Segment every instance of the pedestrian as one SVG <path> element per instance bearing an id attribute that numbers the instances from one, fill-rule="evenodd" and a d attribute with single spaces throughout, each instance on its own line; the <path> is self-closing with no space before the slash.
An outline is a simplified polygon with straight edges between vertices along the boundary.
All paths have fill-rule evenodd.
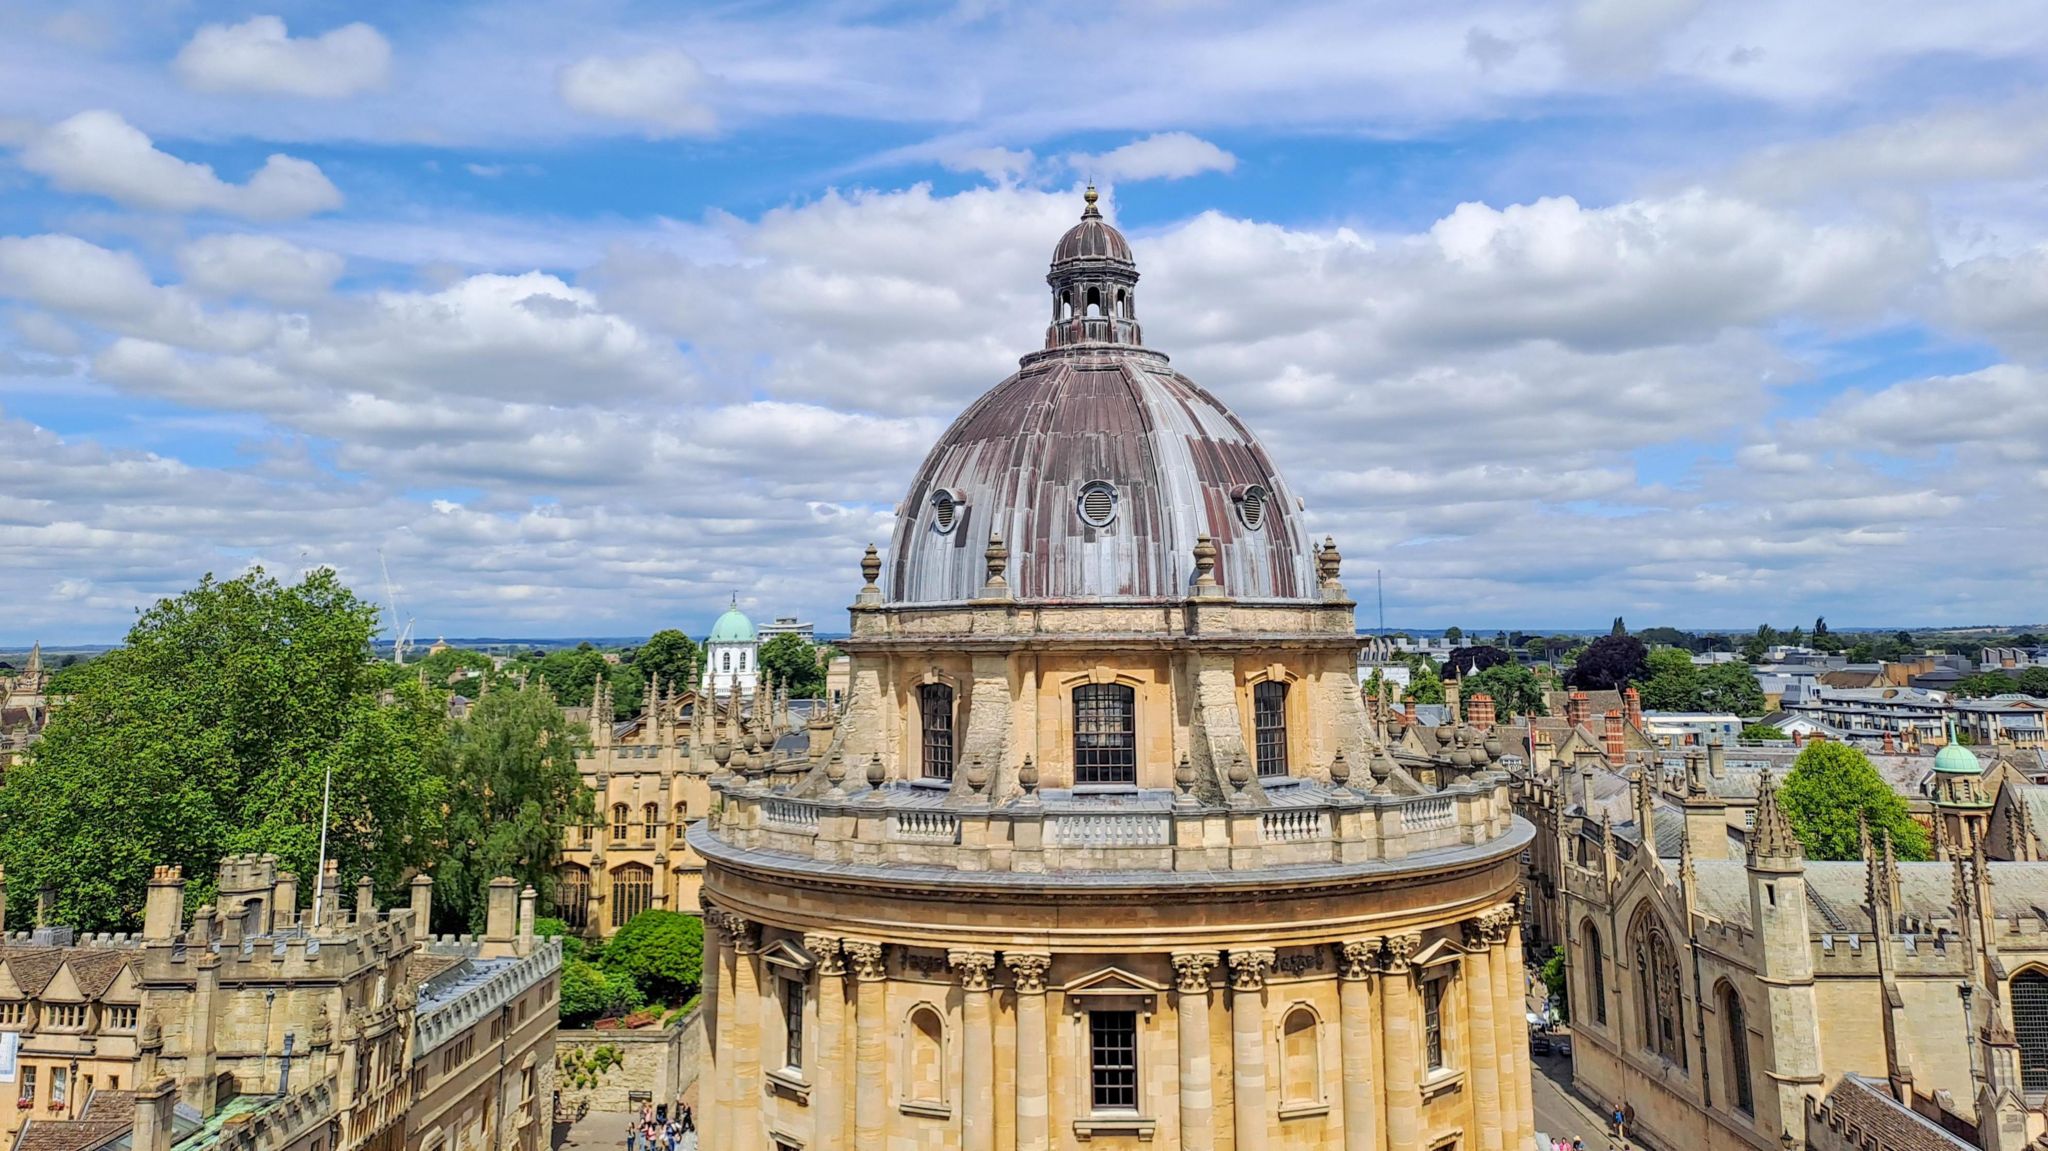
<path id="1" fill-rule="evenodd" d="M 638 1151 L 638 1145 L 636 1141 L 639 1129 L 636 1123 L 629 1121 L 626 1133 L 626 1151 Z"/>
<path id="2" fill-rule="evenodd" d="M 685 1133 L 695 1133 L 694 1115 L 692 1108 L 687 1104 L 682 1104 L 681 1109 L 681 1130 Z"/>

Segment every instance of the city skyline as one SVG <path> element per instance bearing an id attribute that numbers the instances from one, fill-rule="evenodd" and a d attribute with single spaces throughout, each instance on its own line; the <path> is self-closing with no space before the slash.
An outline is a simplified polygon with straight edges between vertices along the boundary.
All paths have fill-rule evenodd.
<path id="1" fill-rule="evenodd" d="M 2048 403 L 2039 382 L 2048 266 L 2037 188 L 2048 167 L 2042 27 L 2019 4 L 1882 11 L 1592 3 L 1391 9 L 1129 6 L 1070 24 L 1029 7 L 767 7 L 676 16 L 650 7 L 203 5 L 187 10 L 23 3 L 0 17 L 0 642 L 117 642 L 138 608 L 215 574 L 332 564 L 365 599 L 386 602 L 379 552 L 416 636 L 697 633 L 735 591 L 754 615 L 796 614 L 834 632 L 926 444 L 1041 339 L 1046 250 L 1092 178 L 1143 267 L 1146 339 L 1243 415 L 1305 498 L 1309 530 L 1337 538 L 1368 629 L 1374 568 L 1407 621 L 1628 619 L 1711 631 L 1829 618 L 1931 628 L 2037 616 Z"/>

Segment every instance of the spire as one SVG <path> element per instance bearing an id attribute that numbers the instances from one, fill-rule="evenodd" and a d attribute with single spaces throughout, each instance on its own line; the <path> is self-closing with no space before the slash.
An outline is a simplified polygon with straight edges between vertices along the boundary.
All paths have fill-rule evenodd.
<path id="1" fill-rule="evenodd" d="M 39 641 L 33 643 L 26 662 L 25 673 L 30 676 L 36 675 L 42 671 L 42 659 Z"/>
<path id="2" fill-rule="evenodd" d="M 1748 864 L 1752 867 L 1771 865 L 1800 867 L 1804 860 L 1803 850 L 1791 825 L 1778 802 L 1776 785 L 1769 770 L 1761 772 L 1753 830 L 1748 841 Z"/>

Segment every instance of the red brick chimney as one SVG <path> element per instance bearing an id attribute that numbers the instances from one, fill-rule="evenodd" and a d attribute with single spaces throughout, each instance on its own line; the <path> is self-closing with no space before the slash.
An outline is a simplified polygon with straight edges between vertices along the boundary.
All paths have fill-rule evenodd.
<path id="1" fill-rule="evenodd" d="M 1643 716 L 1640 695 L 1637 689 L 1633 686 L 1629 686 L 1622 692 L 1624 703 L 1626 720 L 1628 724 L 1639 729 L 1643 726 Z"/>
<path id="2" fill-rule="evenodd" d="M 1482 732 L 1492 731 L 1496 721 L 1494 700 L 1485 692 L 1477 692 L 1470 698 L 1468 706 L 1469 721 L 1473 727 Z"/>
<path id="3" fill-rule="evenodd" d="M 1584 726 L 1590 722 L 1590 704 L 1587 694 L 1583 691 L 1573 691 L 1568 698 L 1566 709 L 1566 719 L 1568 724 L 1574 727 Z"/>
<path id="4" fill-rule="evenodd" d="M 1625 745 L 1623 733 L 1623 719 L 1620 712 L 1609 711 L 1604 718 L 1604 740 L 1607 759 L 1610 767 L 1618 769 L 1625 764 Z"/>

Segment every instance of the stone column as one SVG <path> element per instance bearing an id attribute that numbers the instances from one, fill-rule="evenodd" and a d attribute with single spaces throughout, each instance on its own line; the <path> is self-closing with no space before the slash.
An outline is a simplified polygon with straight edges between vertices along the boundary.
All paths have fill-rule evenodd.
<path id="1" fill-rule="evenodd" d="M 730 1070 L 729 1038 L 731 983 L 729 975 L 730 953 L 723 924 L 723 912 L 706 903 L 702 908 L 711 952 L 705 957 L 702 993 L 706 1007 L 705 1032 L 709 1048 L 709 1072 L 700 1089 L 700 1140 L 706 1151 L 724 1151 L 727 1145 L 729 1106 L 725 1082 Z"/>
<path id="2" fill-rule="evenodd" d="M 810 1106 L 813 1126 L 812 1147 L 845 1146 L 851 1142 L 845 1127 L 845 961 L 837 937 L 807 933 L 802 942 L 814 960 L 817 1031 L 814 1049 L 814 1067 L 806 1076 L 813 1085 Z"/>
<path id="3" fill-rule="evenodd" d="M 1410 960 L 1421 945 L 1420 935 L 1390 935 L 1383 940 L 1381 991 L 1382 1040 L 1385 1048 L 1386 1088 L 1386 1142 L 1391 1151 L 1402 1151 L 1418 1146 L 1420 1095 L 1418 1072 L 1422 1054 L 1418 1038 L 1415 998 Z"/>
<path id="4" fill-rule="evenodd" d="M 1496 949 L 1495 961 L 1501 974 L 1496 984 L 1513 997 L 1514 1010 L 1502 1020 L 1507 1035 L 1501 1053 L 1504 1058 L 1503 1107 L 1509 1109 L 1509 1122 L 1504 1123 L 1504 1131 L 1513 1133 L 1508 1151 L 1520 1151 L 1528 1146 L 1534 1135 L 1526 1011 L 1525 971 L 1521 937 L 1521 913 L 1519 905 L 1511 902 L 1502 913 L 1503 945 Z M 1514 1090 L 1511 1104 L 1506 1088 Z"/>
<path id="5" fill-rule="evenodd" d="M 885 963 L 882 943 L 848 940 L 841 944 L 857 979 L 855 1071 L 855 1137 L 851 1145 L 860 1148 L 882 1148 L 886 1122 L 886 1076 Z"/>
<path id="6" fill-rule="evenodd" d="M 1373 1015 L 1373 989 L 1369 981 L 1379 962 L 1379 944 L 1373 940 L 1352 940 L 1338 944 L 1340 1031 L 1343 1090 L 1344 1151 L 1378 1151 L 1379 1105 L 1373 1054 L 1380 1041 Z"/>
<path id="7" fill-rule="evenodd" d="M 732 1105 L 729 1127 L 733 1134 L 726 1151 L 761 1151 L 761 991 L 757 967 L 760 938 L 759 925 L 737 915 L 727 915 L 734 957 L 731 1042 L 732 1062 Z"/>
<path id="8" fill-rule="evenodd" d="M 1180 1141 L 1183 1151 L 1212 1151 L 1214 1145 L 1213 1086 L 1210 1022 L 1211 996 L 1210 977 L 1219 960 L 1216 952 L 1177 952 L 1171 956 L 1176 975 L 1177 1005 Z"/>
<path id="9" fill-rule="evenodd" d="M 1015 1052 L 1016 1064 L 1016 1117 L 1015 1138 L 1018 1149 L 1051 1147 L 1049 1119 L 1049 1074 L 1045 990 L 1051 956 L 1040 953 L 1005 953 L 1017 999 Z"/>
<path id="10" fill-rule="evenodd" d="M 1235 1147 L 1242 1149 L 1263 1147 L 1267 1141 L 1268 1113 L 1264 995 L 1266 976 L 1275 961 L 1275 952 L 1270 949 L 1231 950 L 1228 957 L 1232 978 L 1231 1016 L 1232 1020 Z"/>
<path id="11" fill-rule="evenodd" d="M 996 959 L 991 952 L 957 948 L 948 952 L 948 961 L 957 974 L 963 991 L 962 1084 L 962 1151 L 993 1151 L 995 1128 L 993 1025 L 989 986 Z"/>
<path id="12" fill-rule="evenodd" d="M 1470 1092 L 1469 1099 L 1479 1151 L 1502 1151 L 1503 1116 L 1498 1047 L 1499 1036 L 1493 1003 L 1494 967 L 1491 956 L 1493 927 L 1488 916 L 1463 923 L 1467 951 L 1461 963 L 1466 1005 L 1466 1035 L 1469 1047 Z"/>

